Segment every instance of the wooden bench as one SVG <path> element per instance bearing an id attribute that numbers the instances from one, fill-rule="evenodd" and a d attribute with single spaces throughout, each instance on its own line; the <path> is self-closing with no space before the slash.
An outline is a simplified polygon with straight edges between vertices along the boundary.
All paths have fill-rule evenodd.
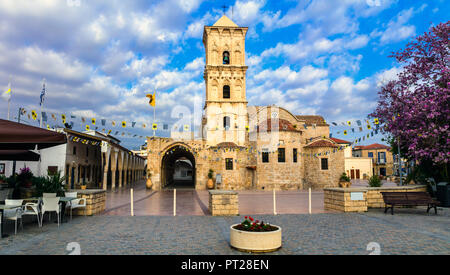
<path id="1" fill-rule="evenodd" d="M 431 208 L 435 208 L 435 214 L 437 214 L 437 210 L 436 206 L 439 205 L 439 201 L 434 200 L 429 193 L 425 192 L 381 192 L 385 205 L 385 214 L 390 207 L 391 209 L 391 214 L 394 215 L 394 206 L 398 205 L 407 206 L 427 206 L 427 214 Z"/>

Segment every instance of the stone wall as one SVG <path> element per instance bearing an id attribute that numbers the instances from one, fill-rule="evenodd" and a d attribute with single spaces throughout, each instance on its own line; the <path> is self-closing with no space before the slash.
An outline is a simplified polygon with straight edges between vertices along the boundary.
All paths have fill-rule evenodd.
<path id="1" fill-rule="evenodd" d="M 104 211 L 106 206 L 106 191 L 102 190 L 92 189 L 88 189 L 86 190 L 71 190 L 71 192 L 77 192 L 78 198 L 85 198 L 87 203 L 86 209 L 82 208 L 78 208 L 73 210 L 72 215 L 85 215 L 85 209 L 86 211 L 86 215 L 93 215 L 98 214 Z"/>
<path id="2" fill-rule="evenodd" d="M 209 193 L 209 210 L 212 216 L 234 216 L 239 215 L 239 210 L 238 193 L 234 191 L 228 191 L 210 190 Z"/>
<path id="3" fill-rule="evenodd" d="M 324 189 L 324 206 L 325 210 L 331 210 L 343 212 L 362 212 L 367 211 L 368 208 L 384 208 L 385 206 L 381 192 L 426 192 L 426 186 L 420 185 L 416 186 L 383 187 L 372 188 L 370 187 L 358 188 L 328 188 Z M 363 193 L 363 200 L 351 200 L 351 192 L 358 192 Z"/>
<path id="4" fill-rule="evenodd" d="M 278 140 L 275 146 L 270 146 L 270 141 L 258 140 L 257 145 L 257 168 L 256 172 L 257 178 L 256 189 L 265 190 L 295 190 L 303 188 L 304 166 L 304 161 L 302 155 L 303 150 L 300 142 L 301 136 L 301 132 L 285 131 L 278 131 Z M 278 162 L 278 148 L 285 148 L 285 162 Z M 267 151 L 269 152 L 269 163 L 262 163 L 262 152 Z M 297 149 L 297 161 L 296 164 L 293 160 L 294 155 L 293 148 Z"/>
<path id="5" fill-rule="evenodd" d="M 345 170 L 344 152 L 340 150 L 333 152 L 335 148 L 327 147 L 315 147 L 311 148 L 304 148 L 306 154 L 312 154 L 312 156 L 308 156 L 304 158 L 305 174 L 305 180 L 304 189 L 310 187 L 314 189 L 318 189 L 330 187 L 337 187 L 340 177 Z M 328 170 L 321 170 L 321 158 L 328 158 Z M 330 154 L 325 155 L 325 153 L 331 151 Z M 317 157 L 313 156 L 317 153 Z M 320 152 L 320 156 L 318 155 Z"/>
<path id="6" fill-rule="evenodd" d="M 324 190 L 324 210 L 332 210 L 342 212 L 366 212 L 368 208 L 367 199 L 367 189 L 351 188 L 328 188 Z M 351 194 L 353 192 L 363 193 L 363 200 L 351 200 Z"/>
<path id="7" fill-rule="evenodd" d="M 409 186 L 389 187 L 385 187 L 367 188 L 368 192 L 367 193 L 368 208 L 384 208 L 385 206 L 381 192 L 426 192 L 426 186 L 420 185 L 416 186 Z"/>

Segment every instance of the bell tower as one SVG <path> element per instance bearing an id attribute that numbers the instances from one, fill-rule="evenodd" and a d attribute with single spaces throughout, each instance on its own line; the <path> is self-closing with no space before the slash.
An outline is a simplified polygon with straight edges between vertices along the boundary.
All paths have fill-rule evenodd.
<path id="1" fill-rule="evenodd" d="M 207 144 L 213 146 L 222 142 L 233 142 L 239 145 L 245 145 L 248 121 L 246 91 L 246 72 L 248 67 L 245 64 L 245 39 L 248 28 L 238 26 L 224 15 L 212 26 L 205 26 L 203 34 L 203 42 L 206 54 L 206 60 L 204 74 L 205 85 L 206 89 L 205 114 L 202 125 L 203 133 L 203 137 L 207 139 Z"/>

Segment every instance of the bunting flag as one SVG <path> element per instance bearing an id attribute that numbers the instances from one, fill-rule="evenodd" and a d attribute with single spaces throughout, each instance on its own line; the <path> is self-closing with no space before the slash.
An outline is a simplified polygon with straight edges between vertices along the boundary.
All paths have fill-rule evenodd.
<path id="1" fill-rule="evenodd" d="M 112 126 L 115 127 L 116 126 L 116 122 L 114 121 L 112 121 Z"/>
<path id="2" fill-rule="evenodd" d="M 149 98 L 149 105 L 152 105 L 150 106 L 155 107 L 155 93 L 157 92 L 154 92 L 152 96 L 152 94 L 147 94 L 146 97 Z"/>
<path id="3" fill-rule="evenodd" d="M 367 129 L 371 130 L 369 129 L 371 129 L 371 125 L 369 124 L 367 124 Z"/>
<path id="4" fill-rule="evenodd" d="M 169 126 L 168 124 L 164 124 L 163 126 L 163 130 L 168 130 Z"/>
<path id="5" fill-rule="evenodd" d="M 347 130 L 345 130 L 343 131 L 344 135 L 347 135 Z"/>
<path id="6" fill-rule="evenodd" d="M 377 125 L 379 124 L 379 119 L 377 118 L 374 119 L 374 124 Z"/>
<path id="7" fill-rule="evenodd" d="M 187 131 L 185 132 L 189 131 L 189 125 L 184 125 L 184 131 Z"/>
<path id="8" fill-rule="evenodd" d="M 110 135 L 112 131 L 113 130 L 109 130 L 107 134 L 108 135 Z"/>
<path id="9" fill-rule="evenodd" d="M 157 124 L 155 123 L 153 124 L 152 125 L 152 130 L 155 130 L 156 132 L 157 128 Z"/>
<path id="10" fill-rule="evenodd" d="M 66 122 L 66 117 L 63 113 L 61 116 L 62 122 L 63 123 L 65 124 Z"/>
<path id="11" fill-rule="evenodd" d="M 90 126 L 88 125 L 86 125 L 85 128 L 88 132 L 90 130 Z"/>
<path id="12" fill-rule="evenodd" d="M 351 126 L 351 121 L 347 121 L 347 125 L 350 126 Z"/>
<path id="13" fill-rule="evenodd" d="M 48 130 L 51 130 L 50 125 L 48 124 L 46 125 Z"/>
<path id="14" fill-rule="evenodd" d="M 46 112 L 42 112 L 42 120 L 43 122 L 47 122 L 47 116 Z"/>
<path id="15" fill-rule="evenodd" d="M 246 132 L 249 132 L 249 126 L 247 126 L 249 125 L 245 126 Z"/>
<path id="16" fill-rule="evenodd" d="M 93 126 L 94 125 L 96 124 L 96 119 L 94 118 L 93 117 L 91 121 Z"/>
<path id="17" fill-rule="evenodd" d="M 36 120 L 37 118 L 37 114 L 35 110 L 32 110 L 31 115 L 33 120 Z"/>
<path id="18" fill-rule="evenodd" d="M 137 122 L 132 122 L 132 128 L 134 128 L 134 127 L 136 123 Z"/>
<path id="19" fill-rule="evenodd" d="M 125 128 L 126 128 L 126 121 L 122 121 L 122 127 Z"/>

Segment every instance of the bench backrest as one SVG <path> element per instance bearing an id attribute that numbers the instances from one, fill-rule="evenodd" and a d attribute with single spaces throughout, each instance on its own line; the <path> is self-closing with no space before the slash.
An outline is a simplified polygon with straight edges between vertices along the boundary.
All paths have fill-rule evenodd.
<path id="1" fill-rule="evenodd" d="M 383 198 L 385 202 L 396 201 L 409 201 L 414 202 L 412 201 L 419 202 L 427 202 L 432 200 L 431 196 L 426 192 L 381 192 L 383 196 Z"/>

